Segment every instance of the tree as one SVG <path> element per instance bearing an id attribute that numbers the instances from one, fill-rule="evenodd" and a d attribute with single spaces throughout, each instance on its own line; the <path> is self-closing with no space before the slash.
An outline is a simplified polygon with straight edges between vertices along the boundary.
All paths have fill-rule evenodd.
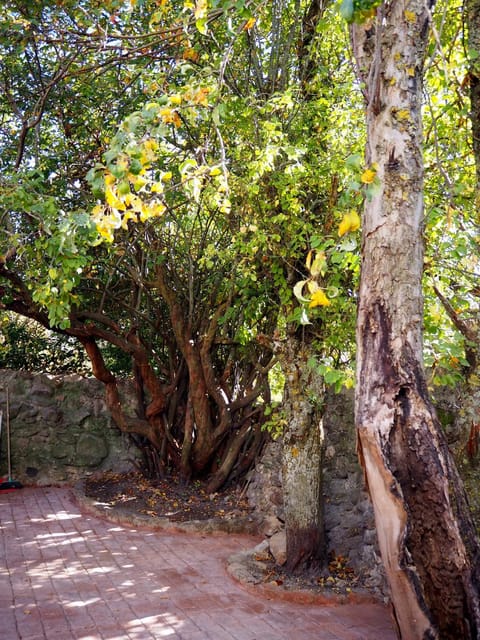
<path id="1" fill-rule="evenodd" d="M 450 455 L 438 420 L 429 398 L 422 364 L 423 178 L 421 117 L 423 64 L 431 17 L 427 4 L 416 0 L 390 3 L 367 3 L 367 13 L 377 14 L 372 17 L 360 15 L 355 4 L 344 3 L 347 17 L 354 22 L 351 32 L 358 72 L 365 86 L 367 133 L 366 164 L 378 179 L 377 187 L 366 200 L 364 209 L 361 278 L 357 331 L 356 421 L 359 438 L 359 453 L 374 506 L 379 543 L 390 587 L 400 638 L 477 638 L 480 633 L 479 587 L 480 583 L 480 551 L 462 485 Z"/>
<path id="2" fill-rule="evenodd" d="M 466 18 L 468 33 L 468 53 L 470 61 L 470 66 L 468 79 L 470 88 L 472 135 L 473 149 L 476 165 L 476 178 L 477 198 L 480 187 L 480 73 L 479 68 L 480 64 L 479 60 L 480 50 L 480 3 L 476 0 L 467 0 L 466 5 Z"/>
<path id="3" fill-rule="evenodd" d="M 204 4 L 163 3 L 153 8 L 149 3 L 63 4 L 49 3 L 32 13 L 15 3 L 7 14 L 4 44 L 14 25 L 23 25 L 27 38 L 17 34 L 15 51 L 6 48 L 8 61 L 17 65 L 14 79 L 5 65 L 6 91 L 3 109 L 20 134 L 17 147 L 5 143 L 6 179 L 2 195 L 3 219 L 10 230 L 3 239 L 0 271 L 6 307 L 80 340 L 89 356 L 94 374 L 105 383 L 107 402 L 120 429 L 136 436 L 159 471 L 172 464 L 185 476 L 210 477 L 210 491 L 245 472 L 264 441 L 262 408 L 270 402 L 266 376 L 271 363 L 271 337 L 277 327 L 285 371 L 303 370 L 311 388 L 302 416 L 295 414 L 298 380 L 288 388 L 286 446 L 289 512 L 289 566 L 300 570 L 323 555 L 317 542 L 321 533 L 321 413 L 324 375 L 334 383 L 349 349 L 338 345 L 338 335 L 347 335 L 355 260 L 335 232 L 346 208 L 339 195 L 343 162 L 337 158 L 353 152 L 357 138 L 346 146 L 327 121 L 333 115 L 346 126 L 342 83 L 350 74 L 348 61 L 336 46 L 336 33 L 319 30 L 326 3 L 280 1 L 243 7 L 222 2 L 208 13 Z M 138 400 L 136 416 L 124 412 L 111 366 L 105 361 L 105 343 L 122 350 L 133 362 Z M 38 108 L 30 103 L 30 62 L 35 59 L 34 85 L 45 99 Z M 84 164 L 98 204 L 85 189 L 84 176 L 69 169 Z M 306 483 L 314 488 L 308 507 L 295 497 Z M 295 456 L 311 437 L 316 455 Z M 304 282 L 298 306 L 292 291 L 296 281 Z M 304 260 L 307 254 L 318 271 L 311 279 Z M 329 310 L 320 295 L 337 299 Z M 311 357 L 314 348 L 321 352 L 320 365 Z M 334 108 L 328 108 L 327 96 L 338 99 Z M 92 206 L 95 228 L 86 214 Z M 311 61 L 323 59 L 322 72 Z M 301 512 L 302 532 L 295 514 Z M 339 87 L 332 80 L 332 63 Z M 218 20 L 227 11 L 230 21 Z"/>
<path id="4" fill-rule="evenodd" d="M 201 38 L 203 16 L 172 5 L 115 2 L 85 3 L 44 3 L 40 6 L 13 2 L 2 8 L 3 136 L 1 202 L 3 228 L 0 265 L 3 307 L 31 318 L 65 336 L 75 336 L 85 347 L 95 375 L 105 383 L 107 401 L 117 425 L 147 448 L 158 472 L 168 463 L 179 467 L 186 478 L 191 474 L 212 475 L 212 491 L 230 477 L 244 474 L 266 436 L 261 429 L 261 404 L 255 404 L 260 392 L 268 403 L 266 379 L 270 354 L 250 340 L 248 344 L 237 340 L 236 333 L 243 321 L 241 314 L 227 313 L 230 301 L 237 299 L 229 288 L 231 260 L 226 254 L 214 272 L 210 266 L 213 257 L 231 244 L 227 220 L 214 221 L 218 203 L 210 199 L 203 208 L 195 197 L 209 197 L 198 176 L 189 175 L 185 191 L 171 189 L 170 213 L 156 230 L 150 221 L 159 210 L 137 210 L 143 221 L 139 229 L 122 229 L 121 239 L 114 248 L 99 243 L 99 233 L 89 215 L 99 191 L 89 194 L 84 173 L 95 164 L 119 123 L 149 97 L 186 82 L 185 70 L 196 68 L 195 38 Z M 129 356 L 134 366 L 138 402 L 137 415 L 128 415 L 123 409 L 115 378 L 106 360 L 105 345 L 113 345 Z M 201 103 L 209 92 L 200 78 L 191 98 L 193 132 L 183 158 L 196 151 L 213 115 Z M 134 195 L 141 184 L 141 170 L 153 151 L 147 144 L 125 156 L 134 165 L 128 173 Z M 163 134 L 174 140 L 176 123 L 163 121 Z M 121 140 L 134 132 L 136 115 L 126 123 Z M 161 185 L 168 187 L 168 171 L 163 167 Z M 108 225 L 97 225 L 101 233 L 108 235 Z M 112 152 L 109 161 L 120 172 Z"/>
<path id="5" fill-rule="evenodd" d="M 288 568 L 301 570 L 324 559 L 321 493 L 321 410 L 323 402 L 323 371 L 311 365 L 313 344 L 319 345 L 326 359 L 332 357 L 326 345 L 345 317 L 344 309 L 329 320 L 318 310 L 329 302 L 323 289 L 337 296 L 351 277 L 350 260 L 329 233 L 312 235 L 320 225 L 336 230 L 338 180 L 330 175 L 333 157 L 326 152 L 320 156 L 310 129 L 318 126 L 318 138 L 327 146 L 326 136 L 321 130 L 320 117 L 324 117 L 326 84 L 310 63 L 316 24 L 322 18 L 323 3 L 306 3 L 304 20 L 298 23 L 291 3 L 281 0 L 257 16 L 257 23 L 241 30 L 245 32 L 220 53 L 221 85 L 202 83 L 202 71 L 188 70 L 172 95 L 165 95 L 126 121 L 111 144 L 106 165 L 100 165 L 94 178 L 105 191 L 108 203 L 99 206 L 97 223 L 107 238 L 119 242 L 115 231 L 131 216 L 137 219 L 142 206 L 148 211 L 153 186 L 158 193 L 162 173 L 153 171 L 142 176 L 143 188 L 138 191 L 138 208 L 131 212 L 129 188 L 123 188 L 127 171 L 118 172 L 119 157 L 141 157 L 143 141 L 150 135 L 154 138 L 148 163 L 174 173 L 173 189 L 165 189 L 161 204 L 169 210 L 156 224 L 157 229 L 172 225 L 172 199 L 178 208 L 174 220 L 180 220 L 179 196 L 183 192 L 186 211 L 193 208 L 200 218 L 210 206 L 212 225 L 225 225 L 233 240 L 232 246 L 215 246 L 217 260 L 208 259 L 210 270 L 217 269 L 224 254 L 237 265 L 237 273 L 228 286 L 238 299 L 236 306 L 258 333 L 258 309 L 273 323 L 278 317 L 277 328 L 284 340 L 274 339 L 276 354 L 284 369 L 286 384 L 284 455 Z M 176 320 L 171 324 L 197 392 L 192 398 L 197 427 L 206 435 L 213 430 L 208 423 L 200 429 L 200 417 L 209 415 L 203 407 L 208 398 L 196 349 L 195 331 L 183 337 L 192 318 L 183 318 L 186 309 L 198 307 L 198 298 L 180 303 L 179 292 L 186 289 L 173 274 L 178 260 L 178 242 L 176 238 L 175 259 L 156 266 L 158 289 Z M 304 257 L 310 247 L 315 253 L 316 278 L 308 279 L 309 296 L 324 297 L 325 303 L 312 304 L 311 321 L 306 319 L 298 332 L 304 308 L 293 309 L 292 285 L 305 273 Z M 177 139 L 154 124 L 158 113 L 178 130 Z M 295 413 L 301 382 L 308 379 L 311 393 L 304 395 L 302 413 Z M 299 61 L 293 52 L 304 27 L 307 34 Z M 341 278 L 331 276 L 327 261 L 343 272 Z M 319 186 L 320 174 L 333 185 L 328 190 Z M 289 373 L 306 368 L 301 380 Z M 218 53 L 209 51 L 209 67 Z M 233 307 L 222 309 L 222 314 L 231 314 Z M 313 488 L 307 501 L 305 487 Z M 330 45 L 324 42 L 325 58 Z M 209 152 L 199 155 L 199 146 Z M 204 440 L 197 438 L 197 449 Z M 204 318 L 207 308 L 198 313 Z M 205 282 L 207 273 L 199 272 Z"/>

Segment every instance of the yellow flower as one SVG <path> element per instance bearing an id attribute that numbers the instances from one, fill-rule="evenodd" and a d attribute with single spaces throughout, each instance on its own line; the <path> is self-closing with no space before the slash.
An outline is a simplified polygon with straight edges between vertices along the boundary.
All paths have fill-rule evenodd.
<path id="1" fill-rule="evenodd" d="M 354 209 L 352 211 L 345 213 L 339 226 L 338 231 L 338 235 L 341 237 L 347 233 L 355 231 L 359 229 L 360 225 L 360 219 L 358 214 Z"/>
<path id="2" fill-rule="evenodd" d="M 173 124 L 178 128 L 181 124 L 181 120 L 177 112 L 177 111 L 171 109 L 167 107 L 160 110 L 159 114 L 165 124 Z"/>
<path id="3" fill-rule="evenodd" d="M 369 168 L 364 171 L 361 176 L 361 182 L 365 184 L 371 184 L 374 180 L 376 175 L 376 171 L 372 170 L 372 168 Z"/>
<path id="4" fill-rule="evenodd" d="M 251 18 L 248 19 L 243 27 L 243 29 L 244 31 L 249 30 L 254 26 L 256 22 L 256 18 L 251 17 Z"/>
<path id="5" fill-rule="evenodd" d="M 322 289 L 319 289 L 313 293 L 309 304 L 309 308 L 314 308 L 318 306 L 327 306 L 332 305 L 330 301 L 326 296 Z"/>

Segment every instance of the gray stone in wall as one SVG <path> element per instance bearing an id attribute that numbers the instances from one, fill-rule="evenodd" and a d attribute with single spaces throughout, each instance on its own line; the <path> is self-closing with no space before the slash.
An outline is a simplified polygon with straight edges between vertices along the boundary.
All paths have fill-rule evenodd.
<path id="1" fill-rule="evenodd" d="M 80 436 L 76 444 L 76 450 L 73 464 L 76 466 L 95 467 L 99 466 L 108 455 L 108 446 L 105 438 L 99 435 L 91 433 L 85 433 Z"/>

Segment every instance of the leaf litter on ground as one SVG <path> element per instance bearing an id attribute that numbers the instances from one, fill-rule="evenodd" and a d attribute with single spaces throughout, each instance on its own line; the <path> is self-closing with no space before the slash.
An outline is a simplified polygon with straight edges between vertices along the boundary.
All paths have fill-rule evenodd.
<path id="1" fill-rule="evenodd" d="M 113 507 L 120 507 L 124 510 L 153 517 L 165 517 L 172 521 L 183 522 L 193 520 L 206 520 L 219 517 L 239 517 L 249 515 L 252 510 L 239 489 L 211 494 L 207 492 L 203 483 L 196 481 L 185 483 L 176 475 L 170 475 L 162 479 L 149 480 L 137 471 L 123 474 L 108 472 L 100 476 L 87 479 L 85 490 L 86 496 Z"/>

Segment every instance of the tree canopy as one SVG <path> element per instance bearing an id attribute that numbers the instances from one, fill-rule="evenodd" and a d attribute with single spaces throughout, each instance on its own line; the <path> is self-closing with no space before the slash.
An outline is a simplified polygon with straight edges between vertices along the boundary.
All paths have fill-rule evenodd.
<path id="1" fill-rule="evenodd" d="M 218 0 L 214 2 L 134 1 L 26 2 L 6 1 L 0 12 L 1 83 L 0 278 L 2 309 L 33 319 L 62 336 L 80 339 L 91 359 L 94 373 L 110 388 L 108 399 L 119 426 L 154 445 L 157 465 L 179 464 L 185 473 L 217 474 L 218 483 L 246 468 L 263 441 L 264 410 L 270 403 L 268 373 L 275 361 L 275 347 L 293 326 L 313 345 L 308 363 L 331 384 L 353 384 L 354 328 L 359 256 L 358 240 L 362 202 L 378 189 L 377 168 L 365 163 L 362 94 L 350 48 L 346 20 L 369 17 L 379 3 L 342 3 L 341 8 L 330 2 L 279 0 L 270 3 Z M 469 126 L 468 68 L 472 57 L 466 49 L 460 2 L 439 4 L 427 53 L 425 94 L 426 228 L 426 359 L 436 380 L 455 382 L 471 364 L 472 334 L 464 329 L 477 322 L 478 216 L 475 206 L 475 173 Z M 125 415 L 119 406 L 111 363 L 103 349 L 111 344 L 133 361 L 140 403 L 135 416 Z M 235 440 L 237 452 L 227 456 Z"/>

